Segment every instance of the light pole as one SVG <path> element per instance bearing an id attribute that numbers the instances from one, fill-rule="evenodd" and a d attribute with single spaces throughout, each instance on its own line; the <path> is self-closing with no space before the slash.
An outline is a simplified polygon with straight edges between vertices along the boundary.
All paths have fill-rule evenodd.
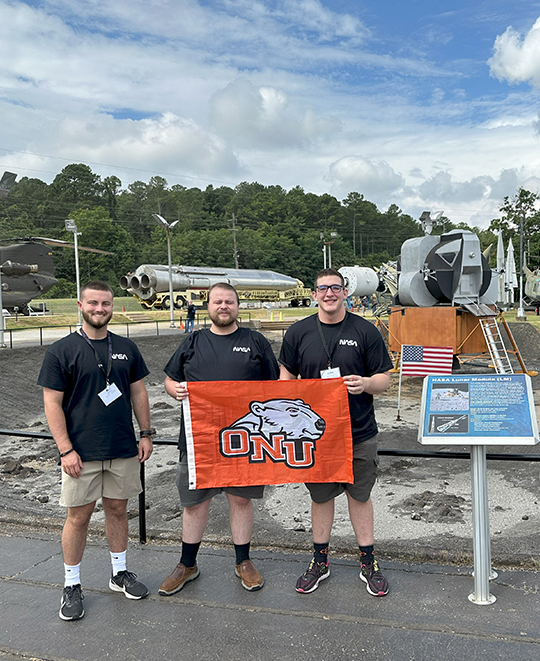
<path id="1" fill-rule="evenodd" d="M 332 263 L 331 246 L 332 244 L 338 236 L 338 233 L 333 229 L 330 233 L 330 240 L 326 240 L 325 236 L 325 232 L 320 232 L 320 237 L 323 242 L 323 247 L 324 269 L 328 268 L 327 267 L 327 255 L 326 248 L 328 245 L 328 267 L 332 269 Z"/>
<path id="2" fill-rule="evenodd" d="M 74 235 L 75 258 L 76 276 L 77 301 L 80 301 L 80 273 L 79 266 L 78 243 L 78 235 L 79 235 L 77 226 L 74 220 L 70 219 L 65 219 L 65 227 L 66 231 L 71 231 Z M 82 321 L 81 310 L 78 305 L 78 320 L 77 327 L 79 330 L 82 326 Z"/>
<path id="3" fill-rule="evenodd" d="M 170 224 L 160 215 L 156 213 L 151 214 L 158 224 L 162 226 L 166 229 L 167 233 L 168 259 L 169 287 L 170 320 L 170 327 L 175 329 L 174 316 L 174 302 L 173 293 L 172 270 L 171 245 L 171 231 L 179 221 L 178 219 Z"/>

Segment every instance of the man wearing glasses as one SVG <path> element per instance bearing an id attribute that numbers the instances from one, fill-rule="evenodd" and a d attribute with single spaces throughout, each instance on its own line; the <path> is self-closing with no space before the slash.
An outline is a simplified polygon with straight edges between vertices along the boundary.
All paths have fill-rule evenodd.
<path id="1" fill-rule="evenodd" d="M 308 568 L 296 583 L 296 590 L 301 593 L 313 593 L 321 581 L 329 577 L 328 550 L 334 515 L 334 498 L 345 491 L 348 500 L 349 516 L 359 545 L 361 566 L 360 577 L 366 584 L 367 591 L 374 596 L 385 596 L 388 592 L 388 582 L 381 572 L 374 557 L 373 508 L 370 496 L 377 474 L 377 429 L 372 396 L 383 392 L 389 387 L 389 372 L 392 364 L 381 335 L 374 325 L 361 318 L 346 311 L 344 303 L 348 295 L 343 277 L 337 270 L 331 268 L 320 271 L 316 278 L 313 298 L 318 304 L 318 314 L 303 319 L 289 328 L 285 335 L 279 360 L 281 379 L 312 378 L 342 378 L 348 391 L 353 441 L 353 462 L 354 484 L 325 483 L 307 484 L 312 500 L 312 524 L 314 543 L 314 556 Z"/>

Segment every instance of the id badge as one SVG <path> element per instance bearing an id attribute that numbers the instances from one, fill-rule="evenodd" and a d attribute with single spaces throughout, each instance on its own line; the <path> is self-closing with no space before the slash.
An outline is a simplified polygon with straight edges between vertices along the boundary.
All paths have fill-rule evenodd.
<path id="1" fill-rule="evenodd" d="M 117 399 L 122 396 L 122 393 L 114 383 L 110 383 L 104 390 L 98 393 L 99 398 L 101 399 L 106 406 L 108 406 Z"/>
<path id="2" fill-rule="evenodd" d="M 341 375 L 339 366 L 334 368 L 330 368 L 323 370 L 320 371 L 321 379 L 339 378 Z"/>

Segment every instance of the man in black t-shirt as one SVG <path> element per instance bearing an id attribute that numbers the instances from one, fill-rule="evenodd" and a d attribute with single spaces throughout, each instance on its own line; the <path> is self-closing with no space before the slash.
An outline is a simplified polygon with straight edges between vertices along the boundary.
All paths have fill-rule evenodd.
<path id="1" fill-rule="evenodd" d="M 148 595 L 148 589 L 127 569 L 126 560 L 128 525 L 126 510 L 128 499 L 141 493 L 140 462 L 146 461 L 152 453 L 149 404 L 144 378 L 149 372 L 135 344 L 130 340 L 110 333 L 107 327 L 113 312 L 113 292 L 105 282 L 93 281 L 83 286 L 78 304 L 83 316 L 82 328 L 52 345 L 46 353 L 38 380 L 44 391 L 45 412 L 50 429 L 59 450 L 62 470 L 62 487 L 60 503 L 67 507 L 67 516 L 62 535 L 65 578 L 59 615 L 62 620 L 79 620 L 84 614 L 80 576 L 80 566 L 86 542 L 87 528 L 97 500 L 101 497 L 105 516 L 105 529 L 111 555 L 112 573 L 109 583 L 110 590 L 124 593 L 129 599 L 141 599 Z M 141 429 L 139 443 L 136 442 L 132 419 L 132 407 Z"/>
<path id="2" fill-rule="evenodd" d="M 185 382 L 202 381 L 270 380 L 277 379 L 279 372 L 277 363 L 267 339 L 259 333 L 238 326 L 239 299 L 236 290 L 228 283 L 218 283 L 211 287 L 208 294 L 208 311 L 212 323 L 210 328 L 196 331 L 183 342 L 165 367 L 166 376 L 165 387 L 169 395 L 181 402 L 188 394 L 189 386 Z M 264 579 L 250 559 L 249 550 L 254 516 L 252 499 L 263 497 L 264 486 L 244 487 L 227 487 L 223 489 L 189 489 L 185 431 L 182 423 L 179 439 L 180 457 L 177 476 L 177 485 L 183 509 L 182 552 L 180 562 L 162 584 L 158 593 L 167 596 L 177 593 L 189 582 L 197 578 L 199 574 L 196 558 L 207 522 L 210 502 L 214 495 L 224 490 L 228 500 L 232 535 L 236 558 L 235 574 L 240 578 L 245 589 L 253 591 L 263 587 Z"/>
<path id="3" fill-rule="evenodd" d="M 281 364 L 281 379 L 312 378 L 342 378 L 348 391 L 353 441 L 353 464 L 354 484 L 339 484 L 335 483 L 307 484 L 312 500 L 312 525 L 314 541 L 314 556 L 307 570 L 297 581 L 296 590 L 301 593 L 313 592 L 321 581 L 329 577 L 328 550 L 334 515 L 334 498 L 345 491 L 347 495 L 350 519 L 358 542 L 361 556 L 360 578 L 365 582 L 368 592 L 375 596 L 384 596 L 388 591 L 388 582 L 380 571 L 373 554 L 373 509 L 370 494 L 376 478 L 377 466 L 377 428 L 373 406 L 373 395 L 384 392 L 389 386 L 389 372 L 392 364 L 380 333 L 374 326 L 360 317 L 346 312 L 344 302 L 348 295 L 342 275 L 336 269 L 325 269 L 317 275 L 313 296 L 318 304 L 318 313 L 296 323 L 288 329 L 285 335 L 279 360 Z"/>

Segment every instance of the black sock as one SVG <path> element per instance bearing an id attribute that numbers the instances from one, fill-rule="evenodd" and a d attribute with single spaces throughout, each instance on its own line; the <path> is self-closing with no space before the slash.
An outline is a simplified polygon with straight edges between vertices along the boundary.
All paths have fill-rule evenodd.
<path id="1" fill-rule="evenodd" d="M 374 562 L 374 544 L 370 545 L 364 546 L 359 546 L 361 558 L 361 564 L 368 564 Z"/>
<path id="2" fill-rule="evenodd" d="M 249 554 L 250 550 L 250 543 L 248 542 L 247 544 L 243 544 L 239 545 L 234 543 L 234 547 L 236 556 L 236 565 L 240 565 L 243 561 L 251 559 Z"/>
<path id="3" fill-rule="evenodd" d="M 326 565 L 328 562 L 328 551 L 329 543 L 314 543 L 314 559 L 318 562 L 324 562 Z"/>
<path id="4" fill-rule="evenodd" d="M 201 543 L 190 543 L 182 542 L 182 551 L 181 558 L 180 562 L 187 567 L 191 567 L 195 566 L 197 554 Z"/>

